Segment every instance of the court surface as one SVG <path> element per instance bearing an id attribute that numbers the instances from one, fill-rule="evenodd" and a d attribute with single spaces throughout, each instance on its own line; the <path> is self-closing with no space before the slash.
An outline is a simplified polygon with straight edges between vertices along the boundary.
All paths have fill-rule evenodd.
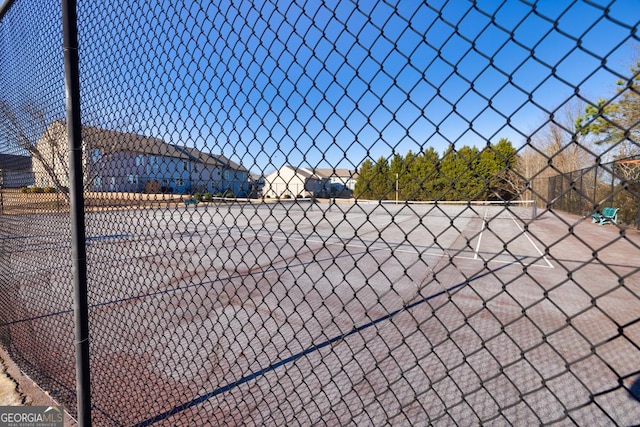
<path id="1" fill-rule="evenodd" d="M 636 344 L 640 341 L 638 296 L 640 292 L 638 234 L 632 230 L 621 238 L 618 229 L 545 212 L 536 221 L 520 220 L 517 213 L 464 212 L 456 218 L 437 214 L 425 206 L 304 203 L 213 204 L 187 208 L 113 210 L 87 214 L 93 414 L 96 424 L 132 425 L 277 424 L 471 424 L 520 425 L 555 422 L 600 425 L 611 423 L 629 425 L 640 419 L 640 403 L 630 394 L 640 361 Z M 43 333 L 54 317 L 60 326 L 48 339 L 68 344 L 73 315 L 70 297 L 60 296 L 49 308 L 17 306 L 12 335 Z M 31 244 L 13 260 L 44 252 L 49 278 L 34 291 L 35 278 L 22 271 L 25 302 L 33 292 L 51 292 L 68 286 L 68 274 L 51 251 L 43 229 L 54 223 L 64 230 L 63 220 L 53 217 L 30 225 Z M 73 343 L 69 344 L 69 357 L 49 363 L 59 380 L 58 394 L 73 393 Z"/>

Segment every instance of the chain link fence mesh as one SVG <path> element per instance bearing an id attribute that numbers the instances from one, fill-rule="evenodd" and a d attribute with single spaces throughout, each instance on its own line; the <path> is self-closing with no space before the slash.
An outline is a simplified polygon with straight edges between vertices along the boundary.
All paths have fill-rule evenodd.
<path id="1" fill-rule="evenodd" d="M 613 162 L 597 165 L 582 169 L 559 174 L 544 178 L 536 178 L 531 181 L 531 186 L 535 191 L 538 200 L 538 204 L 551 207 L 585 217 L 590 217 L 595 211 L 599 212 L 606 206 L 618 207 L 618 217 L 622 223 L 640 228 L 638 191 L 640 183 L 640 167 L 635 158 L 625 158 Z M 627 167 L 622 167 L 625 162 L 629 162 Z"/>
<path id="2" fill-rule="evenodd" d="M 91 364 L 92 418 L 95 425 L 343 425 L 559 424 L 632 425 L 640 421 L 640 239 L 628 210 L 638 206 L 638 183 L 620 176 L 612 160 L 638 154 L 637 32 L 639 11 L 633 2 L 590 3 L 456 2 L 142 2 L 80 3 L 78 13 Z M 0 338 L 18 365 L 72 413 L 76 407 L 71 246 L 61 13 L 56 2 L 16 0 L 0 19 Z M 607 206 L 620 209 L 617 218 L 594 217 Z"/>

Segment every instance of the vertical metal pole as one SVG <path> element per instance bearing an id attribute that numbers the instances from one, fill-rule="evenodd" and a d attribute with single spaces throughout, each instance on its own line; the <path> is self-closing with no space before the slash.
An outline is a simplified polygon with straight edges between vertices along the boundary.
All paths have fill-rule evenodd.
<path id="1" fill-rule="evenodd" d="M 398 204 L 399 196 L 399 185 L 398 181 L 399 179 L 399 175 L 397 172 L 395 175 L 395 188 L 396 198 L 395 202 L 396 206 Z"/>
<path id="2" fill-rule="evenodd" d="M 596 172 L 594 177 L 593 178 L 593 206 L 597 203 L 599 203 L 598 194 L 598 176 L 600 168 L 600 160 L 596 165 Z"/>
<path id="3" fill-rule="evenodd" d="M 640 197 L 638 197 L 638 201 L 636 217 L 636 224 L 637 230 L 640 230 Z M 640 185 L 637 186 L 640 187 Z"/>
<path id="4" fill-rule="evenodd" d="M 66 110 L 70 168 L 69 166 L 73 269 L 76 360 L 76 381 L 78 422 L 80 426 L 91 426 L 90 378 L 89 359 L 89 331 L 85 231 L 83 180 L 83 156 L 81 132 L 80 99 L 79 66 L 76 0 L 62 0 L 63 47 L 64 53 L 66 97 Z"/>
<path id="5" fill-rule="evenodd" d="M 615 181 L 616 177 L 615 176 L 616 172 L 615 170 L 615 166 L 612 166 L 611 173 L 611 193 L 610 191 L 611 196 L 607 198 L 608 200 L 608 206 L 614 206 L 615 202 Z"/>

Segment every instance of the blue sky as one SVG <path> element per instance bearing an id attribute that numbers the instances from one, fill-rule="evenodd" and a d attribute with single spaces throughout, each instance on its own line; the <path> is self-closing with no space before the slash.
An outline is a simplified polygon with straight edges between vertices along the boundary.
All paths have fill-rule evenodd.
<path id="1" fill-rule="evenodd" d="M 50 120 L 64 116 L 65 101 L 64 78 L 60 6 L 53 2 L 47 2 L 43 5 L 33 2 L 15 1 L 0 23 L 0 101 L 12 106 L 17 114 L 24 113 L 24 106 L 33 106 L 46 112 Z M 16 150 L 11 138 L 4 135 L 4 127 L 0 127 L 0 151 L 18 154 L 27 154 Z M 44 126 L 27 126 L 26 131 L 36 138 L 40 136 Z"/>
<path id="2" fill-rule="evenodd" d="M 133 131 L 162 138 L 168 142 L 196 147 L 231 157 L 256 173 L 269 171 L 286 164 L 320 167 L 356 168 L 365 159 L 433 147 L 441 153 L 449 144 L 481 146 L 505 136 L 519 147 L 555 110 L 577 93 L 590 101 L 613 93 L 619 75 L 628 75 L 635 40 L 630 36 L 640 17 L 639 0 L 577 2 L 546 0 L 531 4 L 519 1 L 412 1 L 390 2 L 356 1 L 228 1 L 211 2 L 130 0 L 99 5 L 80 2 L 80 45 L 84 123 L 119 130 Z M 61 114 L 59 104 L 47 108 L 52 116 Z M 61 68 L 42 71 L 60 77 Z"/>

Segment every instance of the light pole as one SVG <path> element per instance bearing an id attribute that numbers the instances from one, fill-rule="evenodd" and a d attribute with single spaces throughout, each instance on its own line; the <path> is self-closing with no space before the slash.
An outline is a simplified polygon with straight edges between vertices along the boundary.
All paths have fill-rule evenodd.
<path id="1" fill-rule="evenodd" d="M 398 181 L 399 175 L 397 172 L 395 175 L 396 179 L 395 181 L 396 199 L 396 205 L 398 204 L 399 194 L 399 185 Z"/>

